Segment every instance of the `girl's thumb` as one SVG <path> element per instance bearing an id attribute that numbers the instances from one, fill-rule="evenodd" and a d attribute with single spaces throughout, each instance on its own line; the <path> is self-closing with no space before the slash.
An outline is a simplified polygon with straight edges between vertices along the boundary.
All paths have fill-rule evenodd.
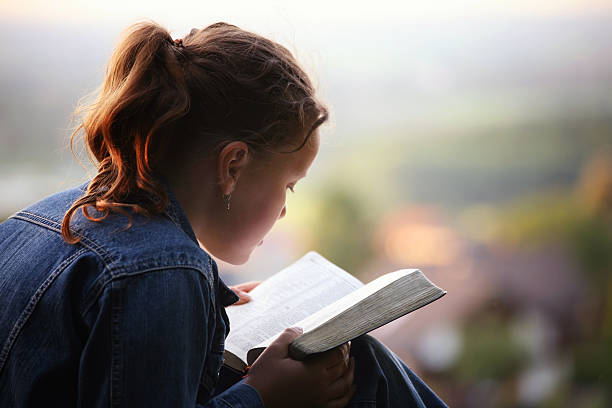
<path id="1" fill-rule="evenodd" d="M 298 337 L 303 334 L 302 328 L 296 327 L 288 328 L 283 331 L 279 336 L 270 346 L 274 345 L 278 347 L 281 347 L 286 350 L 289 344 Z"/>

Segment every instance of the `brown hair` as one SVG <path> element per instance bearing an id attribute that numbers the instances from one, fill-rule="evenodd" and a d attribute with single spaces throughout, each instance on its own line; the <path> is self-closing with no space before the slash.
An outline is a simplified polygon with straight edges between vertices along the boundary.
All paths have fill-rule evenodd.
<path id="1" fill-rule="evenodd" d="M 203 29 L 194 29 L 183 39 L 174 41 L 167 30 L 152 21 L 130 26 L 109 61 L 103 84 L 93 104 L 78 108 L 76 112 L 84 112 L 83 120 L 72 135 L 71 145 L 76 134 L 82 130 L 88 152 L 97 165 L 97 173 L 89 185 L 85 195 L 76 201 L 65 214 L 62 225 L 62 235 L 69 244 L 80 240 L 69 228 L 72 216 L 80 207 L 87 220 L 102 221 L 113 211 L 129 215 L 129 211 L 150 216 L 162 213 L 168 202 L 167 191 L 160 177 L 160 166 L 198 154 L 215 152 L 226 143 L 236 140 L 244 141 L 255 152 L 275 151 L 282 147 L 298 145 L 290 151 L 302 149 L 313 131 L 328 118 L 328 110 L 315 96 L 315 90 L 306 74 L 286 48 L 261 36 L 222 22 L 213 24 Z M 295 140 L 304 130 L 306 134 L 303 140 Z"/>

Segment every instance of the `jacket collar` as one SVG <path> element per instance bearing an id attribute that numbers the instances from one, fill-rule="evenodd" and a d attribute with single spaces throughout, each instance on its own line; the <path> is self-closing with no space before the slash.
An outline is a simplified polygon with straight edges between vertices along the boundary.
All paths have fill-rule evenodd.
<path id="1" fill-rule="evenodd" d="M 168 183 L 164 179 L 164 184 L 167 190 L 168 196 L 168 204 L 164 210 L 164 214 L 174 223 L 180 228 L 196 243 L 198 243 L 197 239 L 193 230 L 188 220 L 185 212 L 178 201 L 174 193 Z"/>
<path id="2" fill-rule="evenodd" d="M 170 186 L 164 179 L 163 182 L 166 187 L 168 194 L 168 204 L 164 212 L 164 214 L 178 226 L 199 246 L 197 239 L 184 211 L 177 199 Z M 223 282 L 223 280 L 219 277 L 219 283 L 218 292 L 222 305 L 226 307 L 238 301 L 239 297 Z M 207 252 L 213 272 L 214 276 L 219 276 L 218 269 L 216 262 L 212 258 Z"/>

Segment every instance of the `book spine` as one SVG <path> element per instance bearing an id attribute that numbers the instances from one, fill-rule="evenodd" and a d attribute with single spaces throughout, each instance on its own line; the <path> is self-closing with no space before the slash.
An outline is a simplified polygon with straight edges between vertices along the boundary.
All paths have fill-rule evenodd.
<path id="1" fill-rule="evenodd" d="M 289 355 L 292 359 L 299 360 L 304 360 L 311 352 L 303 347 L 299 342 L 298 342 L 293 341 L 289 346 L 288 351 Z"/>

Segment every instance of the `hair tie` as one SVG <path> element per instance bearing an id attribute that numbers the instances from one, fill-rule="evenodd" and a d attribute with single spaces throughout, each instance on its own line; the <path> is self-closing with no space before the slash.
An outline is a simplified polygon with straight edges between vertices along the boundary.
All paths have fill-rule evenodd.
<path id="1" fill-rule="evenodd" d="M 184 48 L 183 41 L 182 39 L 175 39 L 174 41 L 174 45 L 180 48 Z"/>

